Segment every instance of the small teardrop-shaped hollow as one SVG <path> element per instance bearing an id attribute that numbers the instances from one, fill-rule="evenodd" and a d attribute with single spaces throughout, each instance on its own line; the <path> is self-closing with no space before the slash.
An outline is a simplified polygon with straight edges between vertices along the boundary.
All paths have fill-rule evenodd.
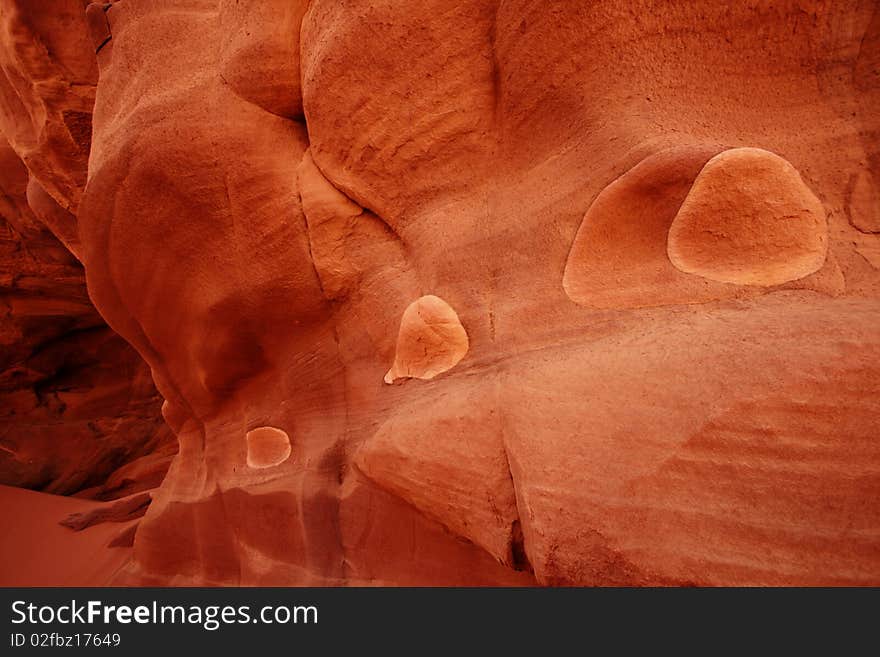
<path id="1" fill-rule="evenodd" d="M 822 203 L 807 186 L 794 166 L 778 155 L 758 148 L 736 148 L 721 152 L 706 163 L 681 206 L 669 230 L 666 250 L 673 265 L 681 271 L 716 281 L 741 285 L 772 286 L 799 279 L 818 271 L 825 262 L 828 241 L 826 217 Z"/>
<path id="2" fill-rule="evenodd" d="M 455 311 L 448 303 L 433 294 L 421 297 L 409 305 L 403 313 L 398 334 L 394 364 L 383 379 L 389 384 L 397 380 L 408 378 L 431 379 L 455 366 L 467 353 L 469 346 L 468 336 Z"/>
<path id="3" fill-rule="evenodd" d="M 246 433 L 247 448 L 247 465 L 252 468 L 266 468 L 276 466 L 287 460 L 291 453 L 291 445 L 287 432 L 274 427 L 258 427 Z"/>

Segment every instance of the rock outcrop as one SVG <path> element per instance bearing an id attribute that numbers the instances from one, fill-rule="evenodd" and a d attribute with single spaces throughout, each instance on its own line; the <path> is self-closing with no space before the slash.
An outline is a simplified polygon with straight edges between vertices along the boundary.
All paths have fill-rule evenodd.
<path id="1" fill-rule="evenodd" d="M 133 585 L 792 585 L 880 584 L 880 446 L 875 432 L 880 403 L 880 236 L 876 222 L 880 192 L 880 15 L 875 2 L 726 3 L 396 0 L 243 3 L 232 0 L 120 0 L 92 5 L 75 20 L 89 31 L 93 65 L 57 72 L 50 48 L 43 68 L 24 35 L 3 53 L 5 132 L 36 183 L 21 187 L 63 267 L 84 263 L 90 300 L 108 326 L 136 349 L 164 401 L 162 413 L 180 448 L 143 518 L 112 540 L 132 558 L 106 580 Z M 95 94 L 90 142 L 75 139 L 76 116 L 67 116 L 69 139 L 34 140 L 34 115 L 57 127 L 76 106 L 75 77 Z M 98 498 L 136 493 L 123 471 L 146 474 L 166 451 L 150 449 L 92 490 Z M 1 0 L 21 22 L 23 2 Z"/>
<path id="2" fill-rule="evenodd" d="M 88 298 L 75 214 L 86 180 L 97 66 L 86 29 L 83 2 L 72 0 L 56 2 L 4 1 L 0 6 L 0 228 L 3 237 L 0 258 L 0 424 L 0 483 L 64 494 L 108 496 L 158 486 L 173 454 L 174 441 L 159 412 L 161 400 L 152 383 L 149 368 L 129 345 L 109 329 Z M 157 461 L 152 476 L 133 476 L 130 468 L 125 485 L 106 485 L 118 469 L 143 456 Z"/>

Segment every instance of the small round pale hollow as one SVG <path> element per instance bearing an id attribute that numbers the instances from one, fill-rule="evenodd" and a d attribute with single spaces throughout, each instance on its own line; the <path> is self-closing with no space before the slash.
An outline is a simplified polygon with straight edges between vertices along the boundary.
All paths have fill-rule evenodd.
<path id="1" fill-rule="evenodd" d="M 467 353 L 469 346 L 468 336 L 455 311 L 448 303 L 434 295 L 425 295 L 411 303 L 403 313 L 398 334 L 394 364 L 384 377 L 384 382 L 390 384 L 400 379 L 410 378 L 431 379 L 455 366 Z"/>
<path id="2" fill-rule="evenodd" d="M 802 278 L 819 270 L 825 262 L 828 241 L 826 217 L 822 203 L 805 184 L 798 172 L 789 162 L 773 153 L 755 148 L 735 148 L 723 152 L 710 159 L 700 172 L 671 225 L 667 236 L 667 254 L 673 265 L 681 271 L 715 281 L 740 285 L 773 286 Z"/>
<path id="3" fill-rule="evenodd" d="M 291 453 L 291 445 L 287 432 L 274 427 L 259 427 L 247 432 L 246 436 L 247 446 L 247 466 L 257 469 L 272 467 L 280 464 L 287 460 Z"/>

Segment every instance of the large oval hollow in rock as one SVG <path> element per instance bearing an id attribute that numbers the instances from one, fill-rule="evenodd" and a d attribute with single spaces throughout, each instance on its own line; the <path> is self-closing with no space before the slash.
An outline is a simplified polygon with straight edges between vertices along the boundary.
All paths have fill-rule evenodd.
<path id="1" fill-rule="evenodd" d="M 740 285 L 773 286 L 802 278 L 819 270 L 824 265 L 827 249 L 827 229 L 824 208 L 789 162 L 775 154 L 757 148 L 738 148 L 721 152 L 704 166 L 670 227 L 667 244 L 669 258 L 679 270 L 715 281 Z"/>

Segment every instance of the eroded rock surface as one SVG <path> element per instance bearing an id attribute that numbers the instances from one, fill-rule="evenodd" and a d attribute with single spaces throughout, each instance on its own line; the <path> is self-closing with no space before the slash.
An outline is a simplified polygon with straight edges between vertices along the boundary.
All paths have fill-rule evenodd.
<path id="1" fill-rule="evenodd" d="M 4 0 L 0 9 L 0 129 L 41 186 L 65 209 L 76 211 L 86 179 L 86 166 L 90 148 L 92 108 L 94 101 L 98 70 L 88 30 L 85 13 L 86 2 L 82 0 Z"/>
<path id="2" fill-rule="evenodd" d="M 265 468 L 279 465 L 289 458 L 291 454 L 291 441 L 286 431 L 273 427 L 258 427 L 248 432 L 246 436 L 247 446 L 247 463 L 250 468 Z"/>
<path id="3" fill-rule="evenodd" d="M 825 262 L 827 251 L 827 225 L 824 207 L 788 162 L 778 156 L 759 149 L 742 148 L 725 151 L 712 159 L 703 167 L 670 226 L 667 242 L 667 253 L 674 266 L 682 271 L 718 281 L 740 285 L 772 286 L 803 278 L 818 271 Z"/>
<path id="4" fill-rule="evenodd" d="M 880 400 L 880 276 L 876 219 L 880 144 L 877 3 L 726 3 L 397 0 L 244 3 L 224 0 L 118 0 L 81 14 L 94 60 L 63 75 L 36 53 L 18 1 L 2 0 L 18 39 L 3 47 L 5 133 L 38 182 L 22 186 L 63 270 L 84 262 L 90 298 L 104 320 L 141 354 L 164 401 L 162 413 L 180 448 L 141 522 L 113 540 L 133 558 L 106 578 L 116 584 L 426 585 L 878 584 L 880 578 L 880 444 L 875 439 Z M 30 137 L 45 105 L 52 129 L 75 106 L 75 77 L 95 98 L 86 178 L 74 133 L 50 147 Z M 127 473 L 153 474 L 162 449 L 134 461 L 95 489 L 95 496 L 132 493 Z M 51 99 L 20 79 L 57 84 Z M 48 14 L 35 4 L 35 26 Z"/>
<path id="5" fill-rule="evenodd" d="M 386 384 L 408 378 L 431 379 L 451 369 L 466 356 L 469 344 L 467 334 L 456 313 L 445 301 L 434 295 L 426 295 L 414 301 L 407 307 L 402 316 L 396 346 L 394 362 L 391 368 L 384 377 Z"/>
<path id="6" fill-rule="evenodd" d="M 86 180 L 97 66 L 87 34 L 83 2 L 78 0 L 43 2 L 0 2 L 0 230 L 2 234 L 0 269 L 0 483 L 64 494 L 109 498 L 159 485 L 174 451 L 174 438 L 159 416 L 161 400 L 152 383 L 150 371 L 136 352 L 108 327 L 92 305 L 86 289 L 75 212 Z M 156 461 L 148 477 L 129 469 L 110 483 L 118 469 L 143 457 Z"/>

